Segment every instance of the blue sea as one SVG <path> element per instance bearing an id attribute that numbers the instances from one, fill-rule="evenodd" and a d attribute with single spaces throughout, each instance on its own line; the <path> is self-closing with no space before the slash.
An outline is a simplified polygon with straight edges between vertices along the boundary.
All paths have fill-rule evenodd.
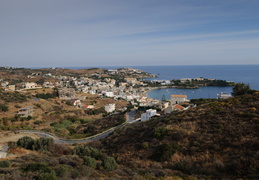
<path id="1" fill-rule="evenodd" d="M 233 81 L 237 83 L 242 83 L 249 84 L 252 89 L 259 90 L 259 65 L 210 65 L 202 66 L 195 66 L 147 66 L 139 67 L 139 69 L 146 71 L 150 73 L 158 75 L 156 79 L 163 80 L 167 80 L 185 78 L 196 78 L 201 77 L 209 79 L 217 79 L 222 80 Z M 166 99 L 170 99 L 170 94 L 182 94 L 187 95 L 188 99 L 211 98 L 216 98 L 216 95 L 222 92 L 227 92 L 225 93 L 231 94 L 233 87 L 201 87 L 198 89 L 178 89 L 174 88 L 158 89 L 150 91 L 147 95 L 152 98 L 161 100 L 164 95 Z"/>
<path id="2" fill-rule="evenodd" d="M 249 84 L 252 89 L 259 90 L 259 65 L 181 65 L 183 66 L 178 65 L 174 66 L 125 66 L 129 67 L 142 70 L 159 76 L 153 79 L 168 80 L 184 78 L 196 78 L 201 77 L 209 79 L 215 79 L 222 80 L 233 81 L 237 83 L 242 83 Z M 232 87 L 202 87 L 198 89 L 178 89 L 174 88 L 158 89 L 148 92 L 149 97 L 161 100 L 161 99 L 164 94 L 166 98 L 169 99 L 171 94 L 187 94 L 188 99 L 207 98 L 216 98 L 216 95 L 222 92 L 231 93 L 232 91 Z M 110 66 L 108 67 L 102 67 L 100 68 L 114 69 L 118 68 L 122 68 L 122 66 Z M 82 68 L 90 68 L 88 67 L 79 67 Z M 78 67 L 73 69 L 80 69 Z"/>

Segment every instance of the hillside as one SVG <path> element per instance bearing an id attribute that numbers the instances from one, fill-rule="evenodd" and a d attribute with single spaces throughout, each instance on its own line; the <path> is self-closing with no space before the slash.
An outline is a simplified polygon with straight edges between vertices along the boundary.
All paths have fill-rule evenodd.
<path id="1" fill-rule="evenodd" d="M 259 147 L 258 135 L 259 113 L 259 93 L 252 95 L 247 95 L 202 105 L 196 108 L 183 112 L 167 115 L 145 122 L 141 122 L 126 126 L 116 131 L 110 136 L 102 141 L 102 148 L 114 156 L 119 164 L 129 172 L 130 176 L 136 172 L 144 177 L 169 176 L 173 174 L 183 177 L 213 178 L 212 179 L 225 177 L 238 178 L 258 179 L 259 157 L 258 151 Z"/>
<path id="2" fill-rule="evenodd" d="M 175 179 L 179 180 L 184 179 L 192 180 L 201 179 L 258 179 L 259 161 L 259 155 L 258 151 L 259 147 L 258 135 L 259 117 L 259 92 L 224 100 L 208 100 L 203 104 L 195 108 L 186 111 L 174 113 L 149 120 L 145 122 L 138 122 L 126 125 L 119 129 L 115 130 L 113 134 L 102 140 L 83 145 L 75 144 L 68 146 L 61 144 L 54 144 L 52 140 L 42 138 L 35 140 L 25 136 L 22 141 L 20 138 L 16 143 L 8 143 L 13 147 L 9 149 L 9 153 L 14 155 L 15 158 L 9 157 L 9 160 L 4 160 L 0 161 L 0 177 L 8 179 L 118 179 Z"/>

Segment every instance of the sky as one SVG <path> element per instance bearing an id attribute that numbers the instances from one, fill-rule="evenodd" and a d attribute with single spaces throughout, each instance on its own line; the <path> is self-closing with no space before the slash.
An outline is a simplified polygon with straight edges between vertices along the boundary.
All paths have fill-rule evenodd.
<path id="1" fill-rule="evenodd" d="M 168 65 L 192 65 L 259 64 L 259 0 L 254 0 L 0 0 L 0 66 L 23 67 L 65 67 L 110 66 L 135 66 Z"/>

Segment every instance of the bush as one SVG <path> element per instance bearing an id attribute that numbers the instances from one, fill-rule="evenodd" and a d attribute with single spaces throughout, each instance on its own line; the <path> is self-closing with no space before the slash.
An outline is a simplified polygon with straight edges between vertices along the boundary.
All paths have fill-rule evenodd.
<path id="1" fill-rule="evenodd" d="M 47 151 L 49 151 L 51 148 L 52 147 L 54 146 L 54 142 L 53 138 L 47 138 L 41 137 L 41 138 L 35 141 L 33 147 L 34 150 Z"/>
<path id="2" fill-rule="evenodd" d="M 7 168 L 11 166 L 11 162 L 7 160 L 3 160 L 5 161 L 0 161 L 0 168 Z"/>
<path id="3" fill-rule="evenodd" d="M 57 176 L 59 177 L 63 177 L 68 174 L 69 170 L 69 167 L 66 165 L 62 165 L 55 170 Z"/>
<path id="4" fill-rule="evenodd" d="M 233 87 L 232 91 L 233 89 L 232 95 L 235 96 L 247 94 L 249 94 L 252 90 L 251 91 L 250 86 L 248 83 L 247 85 L 243 83 L 238 83 Z"/>
<path id="5" fill-rule="evenodd" d="M 99 150 L 92 147 L 81 145 L 77 145 L 74 149 L 74 154 L 78 155 L 80 157 L 88 156 L 93 158 L 96 159 L 102 160 L 104 155 L 105 154 L 102 154 Z"/>
<path id="6" fill-rule="evenodd" d="M 17 146 L 27 149 L 28 149 L 32 150 L 33 144 L 34 146 L 34 141 L 31 137 L 27 136 L 25 136 L 23 137 L 19 139 L 18 138 L 17 145 Z"/>
<path id="7" fill-rule="evenodd" d="M 153 155 L 152 154 L 152 159 L 157 160 L 155 161 L 160 161 L 160 162 L 168 160 L 172 155 L 180 149 L 180 147 L 178 145 L 174 144 L 161 144 L 163 145 L 159 145 L 156 149 Z"/>
<path id="8" fill-rule="evenodd" d="M 43 94 L 36 94 L 36 97 L 39 98 L 44 99 L 55 98 L 54 94 L 48 93 L 44 94 L 46 93 L 41 93 Z"/>
<path id="9" fill-rule="evenodd" d="M 5 104 L 0 104 L 0 112 L 7 112 L 9 110 L 8 106 L 4 105 Z"/>
<path id="10" fill-rule="evenodd" d="M 112 157 L 108 157 L 103 160 L 103 165 L 104 169 L 105 169 L 109 171 L 115 170 L 117 168 L 117 164 L 115 159 Z"/>
<path id="11" fill-rule="evenodd" d="M 167 135 L 168 131 L 169 130 L 164 127 L 159 127 L 155 128 L 155 129 L 153 133 L 153 136 L 156 138 L 160 139 L 164 139 L 162 138 Z"/>
<path id="12" fill-rule="evenodd" d="M 51 170 L 47 164 L 43 163 L 31 163 L 29 164 L 24 168 L 21 169 L 25 172 L 33 172 L 38 171 L 42 173 L 51 173 Z"/>
<path id="13" fill-rule="evenodd" d="M 96 168 L 96 160 L 93 158 L 89 156 L 85 156 L 84 159 L 84 164 L 90 167 L 95 168 Z"/>
<path id="14" fill-rule="evenodd" d="M 42 173 L 44 174 L 40 174 L 37 179 L 40 180 L 56 180 L 57 178 L 55 174 L 51 173 Z"/>

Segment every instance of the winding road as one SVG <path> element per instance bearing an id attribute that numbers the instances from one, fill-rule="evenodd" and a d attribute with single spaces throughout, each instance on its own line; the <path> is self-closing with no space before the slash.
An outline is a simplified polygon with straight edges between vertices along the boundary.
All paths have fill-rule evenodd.
<path id="1" fill-rule="evenodd" d="M 63 139 L 56 136 L 47 132 L 34 130 L 20 130 L 16 132 L 24 134 L 30 134 L 37 135 L 41 137 L 44 137 L 53 138 L 53 139 L 55 143 L 64 144 L 84 143 L 95 141 L 106 137 L 110 135 L 114 130 L 125 125 L 125 124 L 130 123 L 136 122 L 136 119 L 134 122 L 134 118 L 136 111 L 137 110 L 134 110 L 128 113 L 128 120 L 127 122 L 117 126 L 109 129 L 100 133 L 86 138 L 80 139 Z M 3 156 L 5 156 L 7 151 L 9 147 L 6 145 L 0 147 L 0 153 Z M 1 155 L 0 156 L 1 159 Z"/>
<path id="2" fill-rule="evenodd" d="M 106 137 L 112 133 L 115 129 L 123 125 L 119 125 L 119 126 L 111 128 L 103 132 L 86 138 L 80 139 L 63 139 L 56 136 L 52 134 L 45 132 L 41 131 L 29 130 L 21 130 L 17 132 L 31 134 L 36 134 L 40 136 L 40 137 L 44 137 L 53 138 L 53 139 L 55 143 L 64 144 L 84 143 L 85 143 L 101 139 Z"/>

